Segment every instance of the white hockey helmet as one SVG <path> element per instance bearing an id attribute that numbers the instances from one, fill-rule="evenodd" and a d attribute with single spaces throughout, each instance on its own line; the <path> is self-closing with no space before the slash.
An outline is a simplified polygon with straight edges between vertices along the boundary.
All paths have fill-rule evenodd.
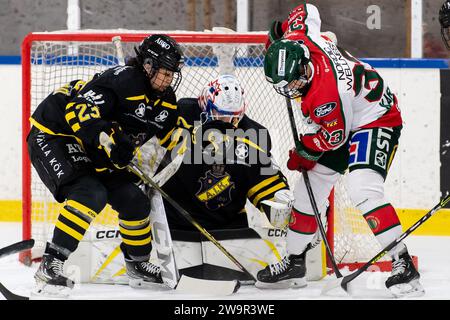
<path id="1" fill-rule="evenodd" d="M 206 116 L 206 121 L 219 120 L 230 123 L 236 127 L 244 115 L 246 107 L 244 96 L 244 92 L 237 78 L 232 75 L 222 75 L 208 83 L 203 89 L 200 96 L 198 98 L 199 104 L 201 109 Z"/>

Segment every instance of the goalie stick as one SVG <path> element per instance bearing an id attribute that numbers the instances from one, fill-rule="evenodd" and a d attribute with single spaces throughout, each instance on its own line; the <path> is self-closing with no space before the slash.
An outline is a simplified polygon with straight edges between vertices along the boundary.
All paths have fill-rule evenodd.
<path id="1" fill-rule="evenodd" d="M 29 240 L 24 240 L 5 247 L 4 248 L 0 248 L 0 258 L 27 250 L 31 249 L 34 245 L 34 240 L 32 239 L 27 239 Z M 0 282 L 0 293 L 8 300 L 29 300 L 29 297 L 27 297 L 15 294 L 8 289 Z"/>
<path id="2" fill-rule="evenodd" d="M 228 295 L 236 292 L 238 288 L 237 281 L 222 281 L 208 280 L 193 278 L 183 275 L 180 277 L 176 263 L 170 231 L 167 220 L 164 206 L 161 195 L 156 189 L 151 189 L 150 193 L 151 207 L 150 217 L 152 225 L 153 242 L 156 250 L 157 256 L 161 266 L 161 275 L 164 283 L 171 288 L 178 291 L 197 294 L 216 295 Z"/>
<path id="3" fill-rule="evenodd" d="M 221 251 L 242 271 L 254 280 L 257 281 L 252 274 L 233 256 L 205 229 L 195 220 L 192 217 L 189 213 L 174 200 L 140 169 L 141 168 L 132 162 L 126 167 L 129 171 L 137 175 L 143 182 L 157 191 L 185 218 Z M 216 285 L 219 286 L 222 282 L 231 282 L 233 287 L 230 293 L 230 283 L 225 285 L 222 294 L 225 295 L 237 292 L 240 286 L 239 282 L 236 280 L 231 281 L 216 281 Z M 105 149 L 110 150 L 111 148 L 110 144 L 111 144 L 109 137 L 105 132 L 100 132 L 100 143 Z M 188 291 L 187 287 L 192 282 L 185 282 L 182 277 L 177 286 L 181 284 L 186 284 L 184 291 Z"/>
<path id="4" fill-rule="evenodd" d="M 343 276 L 339 270 L 335 260 L 326 236 L 326 232 L 322 223 L 320 213 L 318 210 L 313 191 L 312 189 L 307 171 L 303 170 L 302 169 L 302 173 L 308 194 L 314 213 L 319 229 L 323 241 L 330 261 L 334 272 L 337 278 L 342 278 Z M 286 97 L 286 104 L 291 128 L 296 148 L 296 149 L 300 149 L 300 143 L 297 128 L 295 123 L 295 119 L 292 106 L 290 99 Z"/>
<path id="5" fill-rule="evenodd" d="M 447 194 L 441 201 L 420 219 L 403 233 L 383 249 L 369 261 L 360 268 L 352 273 L 346 276 L 341 279 L 336 279 L 330 282 L 323 288 L 322 293 L 326 293 L 335 288 L 340 287 L 348 292 L 348 286 L 350 283 L 352 281 L 362 273 L 368 269 L 371 265 L 380 259 L 399 244 L 404 239 L 414 231 L 433 215 L 438 211 L 444 207 L 450 200 L 450 194 Z"/>

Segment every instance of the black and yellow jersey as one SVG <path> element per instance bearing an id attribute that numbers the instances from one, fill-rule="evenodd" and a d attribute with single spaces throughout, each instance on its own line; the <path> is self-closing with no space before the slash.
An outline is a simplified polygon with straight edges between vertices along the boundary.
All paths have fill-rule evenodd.
<path id="1" fill-rule="evenodd" d="M 163 139 L 173 128 L 178 115 L 175 94 L 170 86 L 162 95 L 152 89 L 148 78 L 142 70 L 132 66 L 117 66 L 96 74 L 89 82 L 74 81 L 50 94 L 37 108 L 31 118 L 32 125 L 49 134 L 74 136 L 81 144 L 89 157 L 97 168 L 109 167 L 113 168 L 104 151 L 99 146 L 99 134 L 103 131 L 108 132 L 113 122 L 117 122 L 125 133 L 131 137 L 136 146 L 140 146 L 154 136 Z"/>
<path id="2" fill-rule="evenodd" d="M 237 129 L 222 121 L 210 121 L 203 124 L 203 115 L 195 98 L 183 98 L 178 101 L 179 117 L 177 122 L 178 128 L 173 132 L 171 141 L 165 141 L 173 157 L 182 150 L 184 155 L 182 164 L 177 172 L 164 184 L 163 189 L 184 208 L 205 228 L 232 228 L 245 226 L 247 222 L 245 211 L 245 205 L 248 198 L 259 210 L 262 200 L 272 199 L 277 191 L 288 188 L 287 180 L 272 160 L 270 152 L 271 147 L 270 136 L 266 128 L 246 116 L 241 119 Z M 193 229 L 192 225 L 183 218 L 168 202 L 164 199 L 169 225 L 176 229 Z"/>

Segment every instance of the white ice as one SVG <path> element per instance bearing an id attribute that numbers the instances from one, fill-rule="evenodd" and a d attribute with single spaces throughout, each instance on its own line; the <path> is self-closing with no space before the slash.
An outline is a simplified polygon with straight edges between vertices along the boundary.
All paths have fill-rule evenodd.
<path id="1" fill-rule="evenodd" d="M 366 272 L 354 280 L 354 291 L 352 297 L 339 289 L 335 289 L 327 295 L 322 295 L 321 291 L 327 282 L 335 278 L 331 275 L 319 281 L 309 282 L 307 288 L 278 290 L 263 290 L 250 286 L 242 286 L 238 292 L 230 296 L 209 296 L 180 293 L 173 290 L 161 288 L 157 290 L 135 289 L 122 285 L 77 284 L 71 294 L 69 299 L 82 300 L 100 299 L 105 300 L 123 299 L 138 300 L 195 300 L 199 299 L 244 300 L 296 300 L 361 299 L 393 299 L 388 290 L 384 288 L 384 282 L 389 274 L 378 272 Z M 450 299 L 450 237 L 416 236 L 412 235 L 405 240 L 410 252 L 419 257 L 419 270 L 421 274 L 421 282 L 426 292 L 424 296 L 415 299 Z M 29 296 L 34 284 L 33 275 L 39 264 L 34 264 L 30 267 L 25 266 L 18 261 L 18 254 L 0 259 L 0 282 L 13 292 L 22 295 Z M 21 240 L 21 225 L 17 223 L 0 222 L 0 248 Z"/>

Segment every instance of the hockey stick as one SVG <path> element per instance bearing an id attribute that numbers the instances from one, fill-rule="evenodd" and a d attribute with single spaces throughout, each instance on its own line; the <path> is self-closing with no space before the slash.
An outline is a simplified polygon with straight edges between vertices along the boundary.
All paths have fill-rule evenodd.
<path id="1" fill-rule="evenodd" d="M 388 245 L 383 249 L 369 261 L 360 268 L 352 273 L 346 276 L 341 279 L 336 279 L 328 283 L 322 291 L 322 293 L 326 293 L 335 288 L 340 287 L 347 291 L 349 283 L 370 267 L 374 263 L 380 259 L 395 247 L 409 235 L 414 231 L 427 220 L 438 211 L 444 207 L 450 200 L 450 194 L 447 194 L 439 203 L 408 229 Z"/>
<path id="2" fill-rule="evenodd" d="M 125 65 L 125 61 L 123 51 L 121 39 L 121 36 L 113 36 L 111 40 L 113 43 L 116 49 L 117 54 L 118 64 L 122 66 Z"/>
<path id="3" fill-rule="evenodd" d="M 201 225 L 182 207 L 154 182 L 136 165 L 136 164 L 132 163 L 128 165 L 128 169 L 139 177 L 140 177 L 143 182 L 149 185 L 159 192 L 173 207 L 197 229 L 233 262 L 236 266 L 248 276 L 256 281 L 253 275 L 230 253 L 205 229 Z"/>
<path id="4" fill-rule="evenodd" d="M 0 258 L 13 254 L 18 253 L 22 251 L 31 249 L 34 245 L 34 239 L 27 239 L 29 240 L 24 240 L 2 248 L 0 248 Z"/>
<path id="5" fill-rule="evenodd" d="M 22 251 L 31 249 L 34 245 L 34 240 L 32 239 L 27 239 L 29 240 L 24 240 L 0 249 L 0 258 L 13 254 L 18 253 Z M 15 294 L 8 289 L 0 282 L 0 293 L 8 300 L 29 300 L 29 297 L 27 297 Z"/>
<path id="6" fill-rule="evenodd" d="M 302 173 L 308 194 L 320 232 L 323 241 L 334 272 L 337 278 L 341 278 L 343 277 L 335 261 L 334 256 L 332 252 L 326 236 L 326 232 L 323 225 L 321 220 L 321 216 L 319 211 L 315 200 L 314 195 L 310 182 L 308 174 L 306 170 L 302 170 Z M 286 97 L 286 103 L 291 127 L 296 149 L 300 149 L 301 145 L 300 144 L 298 132 L 296 127 L 294 115 L 290 99 Z"/>
<path id="7" fill-rule="evenodd" d="M 228 295 L 237 291 L 237 281 L 224 281 L 208 280 L 193 278 L 183 275 L 180 277 L 176 263 L 170 231 L 167 220 L 163 201 L 160 193 L 156 189 L 151 189 L 151 195 L 149 195 L 151 202 L 151 210 L 150 217 L 152 225 L 153 242 L 161 267 L 161 275 L 164 283 L 171 288 L 178 291 L 190 293 L 212 295 Z"/>
<path id="8" fill-rule="evenodd" d="M 172 289 L 176 288 L 180 278 L 176 264 L 173 248 L 172 238 L 169 229 L 164 206 L 160 193 L 154 189 L 150 189 L 148 195 L 151 202 L 151 207 L 150 218 L 152 226 L 151 232 L 153 237 L 152 242 L 156 250 L 157 256 L 161 266 L 161 276 L 164 283 Z"/>
<path id="9" fill-rule="evenodd" d="M 239 269 L 256 281 L 253 275 L 232 255 L 205 229 L 182 207 L 174 200 L 151 179 L 140 169 L 140 167 L 133 163 L 131 163 L 126 167 L 129 171 L 135 174 L 146 184 L 150 186 L 156 190 L 186 219 L 196 228 L 236 265 Z M 110 140 L 108 136 L 105 132 L 100 132 L 100 144 L 106 148 L 107 150 L 111 150 L 110 144 Z M 233 281 L 234 283 L 233 293 L 237 291 L 240 285 L 238 281 Z"/>

